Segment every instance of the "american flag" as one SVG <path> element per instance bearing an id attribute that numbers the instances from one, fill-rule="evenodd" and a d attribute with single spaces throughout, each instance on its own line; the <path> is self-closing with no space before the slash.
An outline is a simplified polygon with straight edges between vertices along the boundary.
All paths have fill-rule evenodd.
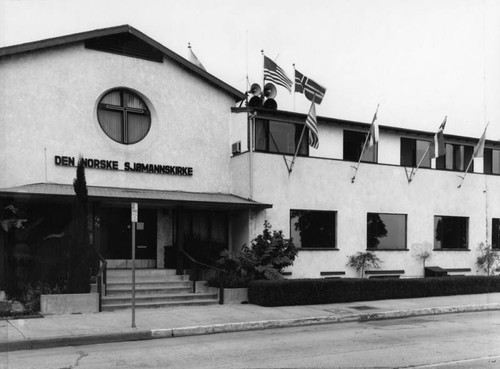
<path id="1" fill-rule="evenodd" d="M 314 148 L 318 150 L 319 144 L 318 130 L 317 121 L 315 108 L 315 104 L 313 101 L 308 115 L 306 119 L 306 126 L 308 127 L 309 131 L 309 145 Z"/>
<path id="2" fill-rule="evenodd" d="M 320 104 L 326 92 L 326 88 L 323 87 L 313 80 L 305 76 L 297 70 L 295 70 L 295 92 L 303 93 L 309 101 L 313 101 L 313 98 L 315 103 Z"/>
<path id="3" fill-rule="evenodd" d="M 264 55 L 264 80 L 272 81 L 279 85 L 283 86 L 291 92 L 292 82 L 286 74 L 281 67 L 280 67 L 273 61 Z"/>

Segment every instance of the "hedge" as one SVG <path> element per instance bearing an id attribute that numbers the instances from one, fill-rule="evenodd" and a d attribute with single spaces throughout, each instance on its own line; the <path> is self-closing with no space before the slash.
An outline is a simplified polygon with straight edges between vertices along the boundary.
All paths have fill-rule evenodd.
<path id="1" fill-rule="evenodd" d="M 347 278 L 335 279 L 299 279 L 265 280 L 252 281 L 249 286 L 248 293 L 249 303 L 264 306 L 283 306 L 321 304 L 390 299 L 412 298 L 423 297 L 500 292 L 500 276 L 453 276 L 447 277 L 404 279 L 351 279 Z"/>

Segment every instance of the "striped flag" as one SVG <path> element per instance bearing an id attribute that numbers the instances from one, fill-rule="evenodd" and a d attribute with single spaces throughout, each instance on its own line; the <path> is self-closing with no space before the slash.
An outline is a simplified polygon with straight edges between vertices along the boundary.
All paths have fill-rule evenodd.
<path id="1" fill-rule="evenodd" d="M 292 82 L 283 70 L 283 69 L 279 67 L 276 63 L 264 55 L 264 80 L 272 81 L 279 85 L 283 86 L 291 92 Z"/>
<path id="2" fill-rule="evenodd" d="M 474 150 L 473 157 L 473 158 L 482 157 L 484 156 L 485 137 L 485 135 L 487 127 L 487 125 L 479 141 Z"/>
<path id="3" fill-rule="evenodd" d="M 430 158 L 436 158 L 446 154 L 446 150 L 444 142 L 444 136 L 443 132 L 447 121 L 447 117 L 445 115 L 445 117 L 439 128 L 437 133 L 434 136 L 433 140 L 430 145 L 429 152 L 430 150 Z"/>
<path id="4" fill-rule="evenodd" d="M 326 92 L 326 88 L 323 87 L 311 79 L 305 76 L 301 73 L 295 69 L 295 92 L 303 93 L 309 101 L 312 101 L 318 104 L 320 104 Z"/>
<path id="5" fill-rule="evenodd" d="M 313 101 L 308 115 L 306 119 L 306 126 L 308 127 L 309 131 L 309 145 L 318 150 L 319 144 L 318 130 L 317 121 L 315 108 L 315 104 Z"/>
<path id="6" fill-rule="evenodd" d="M 368 148 L 369 147 L 371 147 L 378 143 L 379 139 L 379 129 L 377 121 L 377 115 L 379 106 L 377 106 L 377 109 L 374 115 L 370 129 L 369 134 Z"/>

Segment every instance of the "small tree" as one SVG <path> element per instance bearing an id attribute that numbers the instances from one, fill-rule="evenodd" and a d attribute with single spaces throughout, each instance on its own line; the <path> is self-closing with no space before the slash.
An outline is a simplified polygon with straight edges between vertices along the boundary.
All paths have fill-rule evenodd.
<path id="1" fill-rule="evenodd" d="M 485 244 L 481 242 L 478 246 L 478 250 L 480 254 L 477 258 L 476 263 L 479 269 L 484 270 L 488 276 L 493 275 L 495 271 L 498 267 L 500 263 L 500 256 L 497 251 L 493 251 L 491 245 Z"/>
<path id="2" fill-rule="evenodd" d="M 359 252 L 355 254 L 348 257 L 348 263 L 345 265 L 355 268 L 360 278 L 364 278 L 364 272 L 368 269 L 372 268 L 376 269 L 381 268 L 379 264 L 383 262 L 376 256 L 376 255 L 369 251 L 364 252 Z"/>
<path id="3" fill-rule="evenodd" d="M 412 248 L 412 255 L 417 258 L 421 260 L 423 265 L 424 273 L 425 275 L 425 264 L 427 259 L 431 257 L 432 246 L 427 242 L 418 245 L 414 245 Z"/>
<path id="4" fill-rule="evenodd" d="M 88 292 L 90 283 L 89 274 L 89 246 L 88 223 L 88 212 L 87 208 L 88 192 L 86 184 L 84 161 L 80 156 L 78 163 L 76 174 L 73 184 L 75 195 L 73 206 L 73 210 L 72 221 L 70 225 L 70 236 L 68 240 L 69 244 L 68 247 L 70 251 L 68 263 L 69 268 L 68 273 L 68 285 L 71 293 L 83 293 Z"/>

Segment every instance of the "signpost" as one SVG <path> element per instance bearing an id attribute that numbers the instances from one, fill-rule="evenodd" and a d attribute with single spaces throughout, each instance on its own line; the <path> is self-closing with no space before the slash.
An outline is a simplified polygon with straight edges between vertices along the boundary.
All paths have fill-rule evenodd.
<path id="1" fill-rule="evenodd" d="M 135 242 L 135 231 L 136 225 L 138 221 L 138 203 L 132 202 L 131 205 L 131 214 L 132 236 L 132 328 L 136 328 L 135 319 Z"/>

